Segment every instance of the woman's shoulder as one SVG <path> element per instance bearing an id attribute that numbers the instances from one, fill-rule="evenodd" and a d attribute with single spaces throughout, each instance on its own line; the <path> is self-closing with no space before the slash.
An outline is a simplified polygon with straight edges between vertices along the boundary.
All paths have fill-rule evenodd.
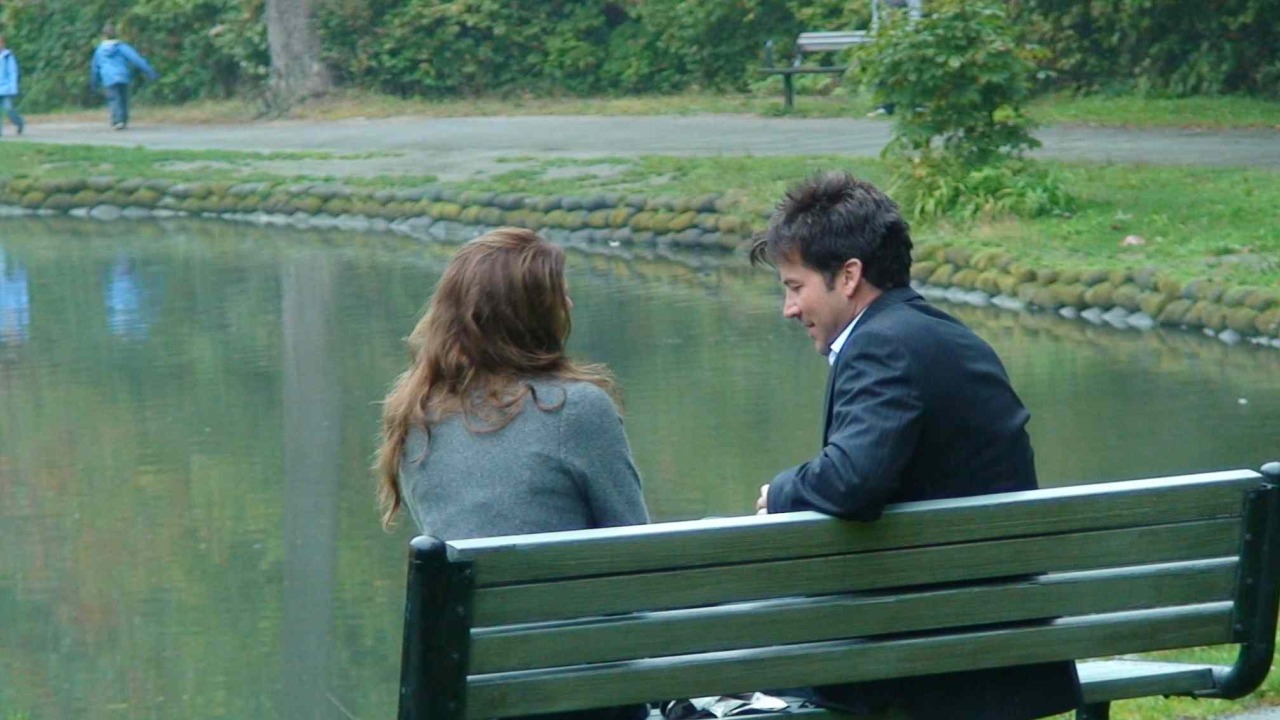
<path id="1" fill-rule="evenodd" d="M 539 403 L 545 406 L 549 405 L 553 406 L 563 404 L 563 409 L 573 414 L 595 415 L 602 413 L 617 414 L 617 408 L 611 395 L 604 389 L 598 385 L 589 381 L 560 379 L 537 380 L 532 383 L 537 394 Z"/>

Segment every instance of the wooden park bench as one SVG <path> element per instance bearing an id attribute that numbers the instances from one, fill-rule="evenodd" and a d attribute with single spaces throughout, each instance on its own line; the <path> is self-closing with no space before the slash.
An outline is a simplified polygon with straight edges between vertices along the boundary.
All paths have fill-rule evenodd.
<path id="1" fill-rule="evenodd" d="M 800 74 L 842 74 L 848 69 L 847 65 L 824 66 L 820 65 L 804 65 L 804 57 L 806 53 L 837 51 L 872 41 L 870 31 L 809 32 L 800 33 L 795 42 L 795 53 L 792 63 L 788 66 L 778 66 L 775 61 L 773 40 L 767 41 L 765 47 L 765 65 L 759 71 L 766 75 L 782 75 L 785 97 L 785 108 L 790 109 L 794 107 L 794 91 L 793 76 Z"/>
<path id="2" fill-rule="evenodd" d="M 1107 718 L 1111 701 L 1158 695 L 1235 699 L 1259 687 L 1272 664 L 1280 587 L 1280 463 L 1270 463 L 1260 472 L 1241 470 L 892 505 L 878 522 L 863 524 L 804 512 L 450 542 L 420 535 L 411 543 L 401 678 L 400 720 L 461 720 L 534 714 L 777 688 L 866 680 L 1224 644 L 1239 645 L 1238 659 L 1231 667 L 1116 658 L 1079 663 L 1085 704 L 1077 717 Z M 809 720 L 826 711 L 793 712 Z"/>

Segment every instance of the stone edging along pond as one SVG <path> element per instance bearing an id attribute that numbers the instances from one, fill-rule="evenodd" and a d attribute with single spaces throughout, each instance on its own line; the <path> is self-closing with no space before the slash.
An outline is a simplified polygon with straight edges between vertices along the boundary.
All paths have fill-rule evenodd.
<path id="1" fill-rule="evenodd" d="M 210 183 L 95 177 L 82 179 L 0 178 L 0 215 L 69 215 L 103 220 L 196 216 L 262 224 L 361 231 L 393 231 L 423 239 L 465 241 L 486 227 L 512 225 L 535 228 L 556 242 L 585 245 L 652 246 L 676 249 L 732 251 L 741 248 L 754 229 L 752 220 L 730 213 L 730 205 L 719 195 L 677 198 L 603 194 L 588 197 L 527 195 L 466 191 L 438 185 L 392 190 L 375 190 L 333 183 Z M 1040 309 L 1100 324 L 1143 329 L 1159 326 L 1195 328 L 1229 343 L 1245 340 L 1280 348 L 1280 293 L 1276 289 L 1227 286 L 1207 279 L 1179 282 L 1150 267 L 1132 270 L 1060 270 L 1029 267 L 1007 251 L 920 243 L 916 249 L 911 280 L 924 294 L 977 305 L 989 304 L 1011 310 Z"/>

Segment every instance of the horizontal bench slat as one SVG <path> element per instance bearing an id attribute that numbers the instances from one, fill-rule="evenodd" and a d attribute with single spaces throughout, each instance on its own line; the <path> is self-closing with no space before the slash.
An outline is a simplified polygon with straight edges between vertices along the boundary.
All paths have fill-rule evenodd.
<path id="1" fill-rule="evenodd" d="M 1231 603 L 1217 603 L 1186 608 L 1074 618 L 1049 625 L 877 642 L 848 641 L 712 653 L 688 658 L 666 658 L 588 666 L 584 669 L 495 674 L 470 679 L 467 717 L 482 718 L 563 711 L 667 698 L 748 691 L 764 687 L 815 685 L 1043 662 L 1058 659 L 1224 643 L 1230 639 Z"/>
<path id="2" fill-rule="evenodd" d="M 594 622 L 511 627 L 473 633 L 471 672 L 477 674 L 799 643 L 1064 616 L 1096 614 L 1230 600 L 1236 569 L 1234 559 L 1219 560 L 1044 576 L 1024 581 L 904 594 L 887 593 L 792 599 L 602 619 Z"/>
<path id="3" fill-rule="evenodd" d="M 1216 687 L 1213 677 L 1214 666 L 1208 665 L 1124 660 L 1109 660 L 1081 663 L 1077 665 L 1085 703 L 1106 702 L 1123 699 L 1161 695 L 1187 694 Z"/>
<path id="4" fill-rule="evenodd" d="M 481 589 L 474 594 L 475 627 L 702 606 L 789 596 L 833 594 L 946 582 L 970 581 L 1046 572 L 1060 572 L 1227 557 L 1237 553 L 1240 519 L 1232 518 L 1178 524 L 853 554 L 792 561 L 755 563 Z"/>
<path id="5" fill-rule="evenodd" d="M 1176 477 L 1068 487 L 891 506 L 880 520 L 872 524 L 844 522 L 810 512 L 624 527 L 603 530 L 477 539 L 450 543 L 451 558 L 477 561 L 475 586 L 482 587 L 555 578 L 602 575 L 622 570 L 674 569 L 785 557 L 789 558 L 977 540 L 1000 536 L 1083 531 L 1239 515 L 1242 489 L 1261 484 L 1259 473 L 1243 470 Z M 529 548 L 537 548 L 536 561 L 530 558 Z"/>

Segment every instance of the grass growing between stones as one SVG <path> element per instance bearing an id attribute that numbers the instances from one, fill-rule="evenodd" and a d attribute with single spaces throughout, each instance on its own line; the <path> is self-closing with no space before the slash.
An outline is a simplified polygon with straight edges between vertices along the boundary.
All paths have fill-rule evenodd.
<path id="1" fill-rule="evenodd" d="M 207 100 L 172 106 L 142 104 L 133 111 L 138 123 L 233 123 L 275 118 L 299 120 L 332 120 L 405 116 L 450 117 L 533 115 L 613 115 L 624 116 L 726 114 L 827 118 L 863 116 L 877 105 L 869 93 L 825 76 L 802 76 L 797 84 L 796 106 L 788 112 L 783 108 L 781 78 L 773 76 L 754 83 L 749 93 L 718 93 L 693 91 L 676 94 L 598 97 L 510 95 L 438 100 L 407 98 L 346 88 L 274 115 L 257 99 Z M 1040 123 L 1146 128 L 1163 127 L 1215 129 L 1244 128 L 1280 128 L 1280 101 L 1236 96 L 1173 98 L 1146 98 L 1133 95 L 1102 95 L 1076 96 L 1066 92 L 1042 96 L 1032 103 L 1031 112 Z M 33 124 L 54 121 L 105 122 L 105 110 L 76 108 L 50 113 L 29 115 Z"/>

